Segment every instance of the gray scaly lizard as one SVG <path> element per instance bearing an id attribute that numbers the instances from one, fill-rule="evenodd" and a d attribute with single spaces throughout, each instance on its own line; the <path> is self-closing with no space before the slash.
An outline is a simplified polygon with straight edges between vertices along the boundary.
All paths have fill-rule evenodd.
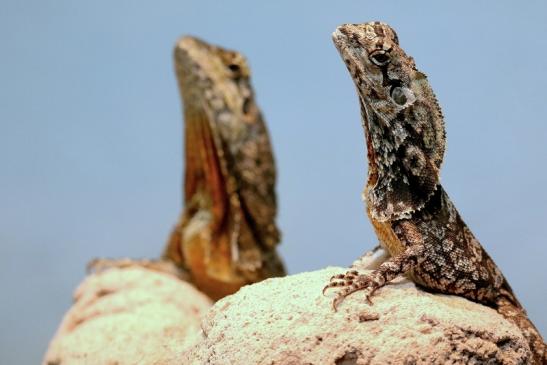
<path id="1" fill-rule="evenodd" d="M 375 254 L 383 260 L 369 275 L 361 274 L 356 270 L 334 276 L 325 288 L 340 287 L 333 302 L 334 309 L 349 294 L 363 289 L 367 300 L 379 289 L 399 275 L 404 274 L 419 285 L 436 292 L 459 295 L 492 307 L 520 328 L 529 343 L 534 364 L 543 364 L 545 360 L 545 345 L 541 336 L 526 314 L 503 275 L 464 222 L 438 180 L 445 148 L 445 130 L 442 112 L 425 75 L 417 69 L 414 60 L 401 49 L 395 30 L 383 23 L 372 22 L 363 24 L 346 24 L 337 28 L 333 35 L 334 42 L 356 86 L 360 102 L 362 119 L 367 144 L 368 178 L 363 194 L 368 214 L 382 247 L 389 255 Z"/>

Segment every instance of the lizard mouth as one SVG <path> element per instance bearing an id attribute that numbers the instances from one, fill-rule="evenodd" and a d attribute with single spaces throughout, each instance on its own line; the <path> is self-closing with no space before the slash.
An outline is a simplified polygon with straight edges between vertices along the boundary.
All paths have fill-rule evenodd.
<path id="1" fill-rule="evenodd" d="M 339 51 L 340 50 L 342 43 L 343 45 L 346 41 L 347 43 L 347 36 L 341 31 L 341 27 L 343 26 L 338 26 L 332 34 L 332 38 L 333 42 Z"/>

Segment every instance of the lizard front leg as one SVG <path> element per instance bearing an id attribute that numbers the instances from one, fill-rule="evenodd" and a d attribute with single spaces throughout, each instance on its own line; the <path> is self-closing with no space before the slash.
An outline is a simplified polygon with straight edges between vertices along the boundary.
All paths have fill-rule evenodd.
<path id="1" fill-rule="evenodd" d="M 355 270 L 350 270 L 344 274 L 336 275 L 331 278 L 331 282 L 324 287 L 323 293 L 328 289 L 334 287 L 343 287 L 337 294 L 332 303 L 335 312 L 338 306 L 343 300 L 347 296 L 357 291 L 364 290 L 366 300 L 372 305 L 370 298 L 374 292 L 385 285 L 396 277 L 407 272 L 416 266 L 423 256 L 424 244 L 417 244 L 408 247 L 405 251 L 396 256 L 393 256 L 381 264 L 378 268 L 369 274 L 360 274 Z"/>

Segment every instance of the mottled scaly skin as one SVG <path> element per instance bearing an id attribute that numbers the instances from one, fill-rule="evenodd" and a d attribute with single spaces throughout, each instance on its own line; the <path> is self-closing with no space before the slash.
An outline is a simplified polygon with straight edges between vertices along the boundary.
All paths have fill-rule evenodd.
<path id="1" fill-rule="evenodd" d="M 364 24 L 348 24 L 338 27 L 333 35 L 333 39 L 355 83 L 359 97 L 368 153 L 368 179 L 363 195 L 367 205 L 367 212 L 382 246 L 389 254 L 371 274 L 363 275 L 354 270 L 335 276 L 325 288 L 341 287 L 333 303 L 335 308 L 346 296 L 356 291 L 365 290 L 367 301 L 373 292 L 403 273 L 420 285 L 437 292 L 459 295 L 493 307 L 519 327 L 529 342 L 531 351 L 531 363 L 542 364 L 545 360 L 545 345 L 541 336 L 529 319 L 501 272 L 463 221 L 438 179 L 445 148 L 445 129 L 441 110 L 425 75 L 418 70 L 413 59 L 400 48 L 398 38 L 394 30 L 384 23 L 373 22 Z"/>
<path id="2" fill-rule="evenodd" d="M 185 149 L 184 210 L 170 237 L 161 260 L 97 259 L 88 264 L 91 271 L 99 271 L 114 267 L 144 266 L 150 269 L 171 273 L 194 284 L 197 288 L 215 300 L 235 292 L 242 286 L 272 277 L 285 275 L 284 267 L 275 250 L 281 238 L 275 222 L 277 210 L 275 188 L 276 173 L 269 136 L 260 112 L 255 102 L 250 80 L 250 71 L 245 59 L 240 53 L 212 45 L 193 37 L 184 37 L 177 44 L 174 51 L 175 69 L 184 107 Z"/>
<path id="3" fill-rule="evenodd" d="M 240 53 L 212 45 L 193 37 L 184 37 L 178 43 L 174 51 L 175 67 L 184 107 L 185 131 L 185 153 L 184 210 L 164 253 L 164 258 L 172 261 L 189 272 L 192 282 L 214 300 L 237 291 L 241 286 L 271 277 L 284 275 L 285 271 L 275 249 L 281 238 L 275 220 L 277 210 L 275 190 L 276 173 L 270 142 L 264 121 L 254 99 L 254 95 L 250 82 L 250 70 L 245 59 Z"/>

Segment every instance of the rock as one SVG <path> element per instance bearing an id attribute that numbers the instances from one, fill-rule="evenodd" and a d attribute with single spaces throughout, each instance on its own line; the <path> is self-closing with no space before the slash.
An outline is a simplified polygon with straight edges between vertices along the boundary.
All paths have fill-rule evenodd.
<path id="1" fill-rule="evenodd" d="M 211 301 L 191 285 L 171 275 L 139 267 L 114 268 L 88 276 L 75 292 L 75 303 L 65 316 L 46 353 L 43 364 L 53 365 L 58 364 L 166 364 L 168 358 L 172 358 L 181 352 L 195 340 L 200 328 L 200 317 L 211 305 Z"/>
<path id="2" fill-rule="evenodd" d="M 526 364 L 531 355 L 527 344 L 519 329 L 492 309 L 460 297 L 427 293 L 405 279 L 399 279 L 375 293 L 372 307 L 365 302 L 361 293 L 355 293 L 342 302 L 335 313 L 331 307 L 332 293 L 322 296 L 320 291 L 332 275 L 346 271 L 340 268 L 328 268 L 324 270 L 268 280 L 244 287 L 240 291 L 217 302 L 204 318 L 200 339 L 170 363 L 219 365 L 228 364 L 338 365 L 377 364 Z"/>

